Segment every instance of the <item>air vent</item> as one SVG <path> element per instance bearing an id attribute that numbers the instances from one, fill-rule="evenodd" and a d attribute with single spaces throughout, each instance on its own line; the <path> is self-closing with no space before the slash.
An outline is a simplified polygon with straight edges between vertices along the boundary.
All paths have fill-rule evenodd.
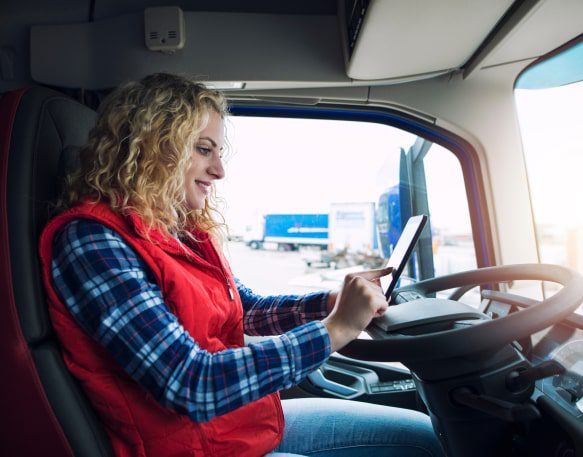
<path id="1" fill-rule="evenodd" d="M 348 43 L 348 52 L 350 57 L 352 53 L 360 32 L 365 15 L 369 5 L 369 0 L 345 0 L 345 12 Z"/>
<path id="2" fill-rule="evenodd" d="M 183 48 L 185 44 L 185 25 L 183 11 L 178 7 L 156 7 L 152 8 L 146 8 L 144 12 L 145 34 L 145 40 L 148 50 L 172 53 Z"/>

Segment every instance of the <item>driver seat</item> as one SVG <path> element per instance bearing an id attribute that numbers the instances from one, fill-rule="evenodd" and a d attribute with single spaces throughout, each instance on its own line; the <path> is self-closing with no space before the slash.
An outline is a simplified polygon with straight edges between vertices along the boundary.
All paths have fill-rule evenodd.
<path id="1" fill-rule="evenodd" d="M 70 375 L 63 362 L 58 343 L 49 319 L 38 256 L 38 241 L 40 232 L 49 218 L 50 202 L 56 197 L 64 161 L 68 161 L 75 148 L 85 143 L 89 131 L 95 122 L 97 113 L 60 93 L 42 87 L 32 87 L 3 94 L 0 99 L 0 226 L 0 350 L 3 372 L 0 403 L 3 416 L 0 449 L 1 455 L 39 455 L 105 457 L 114 456 L 108 436 L 76 380 Z"/>

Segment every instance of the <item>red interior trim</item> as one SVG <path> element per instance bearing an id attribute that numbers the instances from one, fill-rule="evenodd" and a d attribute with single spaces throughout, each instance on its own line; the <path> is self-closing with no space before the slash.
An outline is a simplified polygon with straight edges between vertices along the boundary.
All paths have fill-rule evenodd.
<path id="1" fill-rule="evenodd" d="M 16 114 L 22 98 L 29 89 L 25 88 L 4 94 L 0 99 L 0 351 L 3 363 L 2 387 L 0 391 L 0 398 L 6 420 L 2 422 L 3 445 L 2 452 L 8 455 L 74 455 L 45 394 L 27 343 L 22 332 L 13 294 L 9 239 L 8 237 L 7 190 L 9 154 Z"/>

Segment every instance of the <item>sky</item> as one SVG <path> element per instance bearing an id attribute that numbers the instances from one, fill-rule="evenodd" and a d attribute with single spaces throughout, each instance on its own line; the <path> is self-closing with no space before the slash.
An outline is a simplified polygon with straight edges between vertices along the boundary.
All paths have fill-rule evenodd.
<path id="1" fill-rule="evenodd" d="M 226 178 L 217 184 L 218 195 L 224 197 L 225 205 L 223 212 L 233 234 L 240 234 L 248 225 L 259 225 L 262 215 L 272 213 L 328 213 L 332 202 L 376 202 L 382 192 L 398 182 L 400 148 L 408 149 L 416 139 L 415 135 L 389 126 L 364 122 L 298 119 L 233 117 L 228 120 L 227 136 L 230 146 L 226 161 Z M 438 190 L 441 197 L 430 201 L 437 225 L 450 225 L 463 232 L 469 229 L 465 191 L 461 179 L 461 170 L 454 155 L 435 145 L 427 157 L 431 170 L 427 170 L 428 187 Z M 457 185 L 451 180 L 451 167 L 457 168 L 460 179 Z"/>
<path id="2" fill-rule="evenodd" d="M 328 213 L 331 202 L 375 201 L 383 190 L 398 182 L 398 162 L 400 147 L 409 147 L 415 140 L 415 135 L 377 124 L 301 119 L 255 118 L 232 116 L 229 120 L 227 136 L 231 147 L 226 163 L 226 177 L 218 186 L 218 193 L 224 196 L 226 202 L 225 215 L 233 230 L 237 230 L 242 224 L 258 223 L 262 215 L 272 213 Z"/>
<path id="3" fill-rule="evenodd" d="M 583 140 L 581 134 L 583 130 L 583 82 L 549 89 L 529 90 L 516 90 L 516 100 L 523 145 L 536 220 L 539 224 L 558 225 L 566 227 L 583 227 Z"/>
<path id="4" fill-rule="evenodd" d="M 376 201 L 383 191 L 398 182 L 398 162 L 400 148 L 408 149 L 415 140 L 415 135 L 386 125 L 346 121 L 238 117 L 232 116 L 228 121 L 228 136 L 230 147 L 226 164 L 226 178 L 217 184 L 218 193 L 224 200 L 223 212 L 233 234 L 244 232 L 246 226 L 260 225 L 262 215 L 272 213 L 327 213 L 332 202 L 351 202 Z M 516 101 L 536 219 L 539 224 L 583 227 L 583 188 L 581 177 L 583 166 L 583 143 L 579 133 L 583 127 L 583 82 L 557 88 L 538 90 L 516 90 Z M 426 169 L 433 226 L 462 233 L 470 229 L 465 192 L 461 180 L 451 180 L 452 170 L 461 177 L 458 161 L 451 153 L 435 145 L 426 158 Z"/>

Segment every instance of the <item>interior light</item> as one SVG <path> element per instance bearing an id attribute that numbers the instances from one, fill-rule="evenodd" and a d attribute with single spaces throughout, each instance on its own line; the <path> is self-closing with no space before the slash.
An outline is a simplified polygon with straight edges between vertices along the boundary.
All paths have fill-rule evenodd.
<path id="1" fill-rule="evenodd" d="M 227 81 L 208 81 L 204 83 L 206 86 L 211 88 L 220 90 L 237 89 L 242 89 L 246 86 L 244 82 Z"/>

